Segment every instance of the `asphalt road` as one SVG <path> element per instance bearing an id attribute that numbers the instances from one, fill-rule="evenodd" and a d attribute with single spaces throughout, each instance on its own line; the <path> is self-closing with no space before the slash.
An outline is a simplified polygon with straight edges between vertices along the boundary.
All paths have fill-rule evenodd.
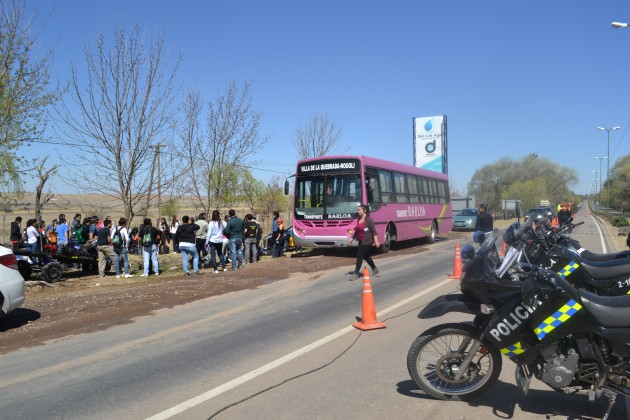
<path id="1" fill-rule="evenodd" d="M 456 291 L 458 282 L 446 278 L 452 271 L 455 242 L 450 240 L 419 248 L 418 254 L 381 260 L 380 275 L 372 280 L 378 319 L 388 324 L 386 329 L 362 332 L 350 326 L 361 316 L 362 283 L 349 281 L 344 269 L 323 270 L 318 276 L 304 276 L 245 291 L 219 296 L 166 310 L 125 325 L 100 332 L 71 337 L 7 354 L 0 358 L 0 411 L 2 418 L 84 418 L 107 419 L 165 418 L 270 419 L 401 419 L 558 418 L 585 419 L 602 417 L 606 402 L 588 403 L 585 395 L 562 395 L 533 380 L 529 396 L 521 396 L 514 384 L 514 366 L 505 357 L 501 378 L 486 394 L 469 403 L 439 401 L 426 396 L 415 385 L 406 371 L 407 350 L 417 335 L 435 324 L 467 319 L 465 315 L 454 315 L 435 320 L 418 320 L 418 310 L 439 295 Z M 587 223 L 574 231 L 575 236 L 592 251 L 598 252 L 595 222 L 586 217 Z M 624 404 L 616 404 L 613 418 L 625 418 Z M 469 233 L 458 235 L 460 245 L 471 238 Z"/>

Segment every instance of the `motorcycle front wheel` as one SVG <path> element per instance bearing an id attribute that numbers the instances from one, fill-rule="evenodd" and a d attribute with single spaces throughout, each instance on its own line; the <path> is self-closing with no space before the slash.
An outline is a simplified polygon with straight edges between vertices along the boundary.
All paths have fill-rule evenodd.
<path id="1" fill-rule="evenodd" d="M 415 382 L 422 390 L 436 398 L 443 400 L 466 400 L 484 392 L 496 381 L 500 373 L 502 365 L 502 358 L 499 350 L 483 343 L 459 380 L 455 379 L 461 364 L 468 354 L 474 342 L 475 332 L 474 327 L 463 324 L 455 325 L 451 324 L 434 327 L 420 335 L 411 346 L 408 353 L 407 362 L 408 371 Z"/>

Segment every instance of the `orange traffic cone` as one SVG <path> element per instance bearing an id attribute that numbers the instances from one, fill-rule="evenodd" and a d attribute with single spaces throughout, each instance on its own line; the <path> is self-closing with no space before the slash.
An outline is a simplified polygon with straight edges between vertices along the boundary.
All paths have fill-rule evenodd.
<path id="1" fill-rule="evenodd" d="M 461 277 L 462 271 L 462 266 L 461 255 L 459 245 L 457 242 L 456 245 L 454 263 L 453 274 L 449 275 L 448 278 L 453 279 L 458 279 Z"/>
<path id="2" fill-rule="evenodd" d="M 500 254 L 500 256 L 505 256 L 505 252 L 507 248 L 507 246 L 505 242 L 503 242 L 502 246 L 502 250 Z"/>
<path id="3" fill-rule="evenodd" d="M 353 326 L 363 331 L 375 329 L 385 328 L 386 324 L 377 321 L 374 301 L 368 269 L 366 267 L 364 271 L 363 282 L 362 314 L 361 322 L 356 322 Z"/>

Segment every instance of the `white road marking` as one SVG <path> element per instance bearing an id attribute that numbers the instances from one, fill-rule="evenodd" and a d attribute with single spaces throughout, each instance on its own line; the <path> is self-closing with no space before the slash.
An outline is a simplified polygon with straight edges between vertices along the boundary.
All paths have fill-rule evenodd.
<path id="1" fill-rule="evenodd" d="M 188 409 L 205 402 L 230 390 L 305 354 L 352 331 L 356 331 L 355 327 L 349 326 L 342 329 L 293 352 L 249 372 L 241 376 L 190 399 L 155 415 L 147 420 L 162 420 L 167 419 Z M 428 288 L 377 313 L 377 317 L 387 314 L 443 286 L 454 282 L 450 278 Z"/>
<path id="2" fill-rule="evenodd" d="M 605 244 L 603 232 L 601 230 L 597 221 L 594 216 L 590 215 L 599 233 L 602 249 L 602 253 L 606 253 L 608 252 Z"/>

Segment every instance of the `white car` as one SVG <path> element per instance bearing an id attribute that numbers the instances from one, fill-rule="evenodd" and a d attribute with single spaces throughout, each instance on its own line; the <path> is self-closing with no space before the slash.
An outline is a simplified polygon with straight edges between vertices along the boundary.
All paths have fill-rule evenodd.
<path id="1" fill-rule="evenodd" d="M 1 303 L 0 317 L 6 316 L 7 314 L 21 306 L 24 302 L 25 298 L 25 285 L 24 280 L 18 269 L 18 265 L 16 257 L 10 249 L 0 245 L 0 305 Z"/>

